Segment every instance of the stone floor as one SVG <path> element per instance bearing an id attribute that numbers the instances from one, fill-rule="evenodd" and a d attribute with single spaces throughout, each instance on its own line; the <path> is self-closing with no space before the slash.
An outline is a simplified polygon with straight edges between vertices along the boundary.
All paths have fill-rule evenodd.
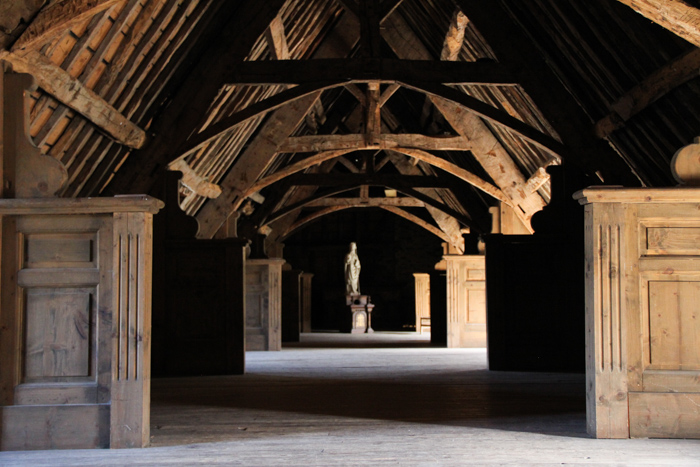
<path id="1" fill-rule="evenodd" d="M 301 343 L 286 347 L 282 352 L 249 352 L 246 376 L 154 380 L 153 385 L 152 424 L 152 447 L 140 450 L 103 450 L 12 452 L 0 453 L 0 465 L 78 465 L 82 466 L 163 465 L 327 466 L 332 465 L 634 465 L 700 466 L 700 440 L 591 440 L 585 433 L 584 375 L 487 372 L 485 349 L 439 349 L 428 346 L 428 336 L 406 333 L 376 333 L 372 335 L 305 334 Z"/>

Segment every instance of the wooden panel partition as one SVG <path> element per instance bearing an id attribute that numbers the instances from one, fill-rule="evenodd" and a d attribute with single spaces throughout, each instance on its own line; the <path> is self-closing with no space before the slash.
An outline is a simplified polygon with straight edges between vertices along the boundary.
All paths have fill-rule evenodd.
<path id="1" fill-rule="evenodd" d="M 246 350 L 268 350 L 277 351 L 281 350 L 281 309 L 282 293 L 281 289 L 282 275 L 282 266 L 286 261 L 277 257 L 270 259 L 249 259 L 246 263 L 246 309 L 245 313 L 246 321 Z"/>
<path id="2" fill-rule="evenodd" d="M 2 306 L 0 314 L 0 441 L 2 450 L 113 447 L 143 447 L 149 442 L 152 216 L 163 204 L 155 198 L 129 197 L 74 200 L 70 199 L 0 199 L 0 214 L 2 222 Z"/>
<path id="3" fill-rule="evenodd" d="M 588 421 L 588 433 L 601 438 L 656 437 L 700 438 L 700 302 L 700 189 L 687 188 L 651 189 L 590 188 L 576 195 L 586 210 L 586 285 Z"/>
<path id="4" fill-rule="evenodd" d="M 485 296 L 486 292 L 485 257 L 478 255 L 444 255 L 447 266 L 447 348 L 469 348 L 486 347 L 486 307 Z"/>

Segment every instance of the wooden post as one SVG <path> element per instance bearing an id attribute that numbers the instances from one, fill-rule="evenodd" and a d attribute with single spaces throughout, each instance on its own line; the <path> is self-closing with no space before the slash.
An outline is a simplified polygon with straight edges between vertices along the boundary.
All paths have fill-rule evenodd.
<path id="1" fill-rule="evenodd" d="M 282 294 L 281 287 L 282 265 L 286 262 L 278 257 L 269 259 L 249 259 L 246 263 L 246 351 L 257 350 L 267 350 L 276 351 L 281 350 L 281 300 Z"/>
<path id="2" fill-rule="evenodd" d="M 700 390 L 697 381 L 700 370 L 700 327 L 695 318 L 700 298 L 700 217 L 697 207 L 700 203 L 700 188 L 635 189 L 613 188 L 589 188 L 574 195 L 586 209 L 586 331 L 587 417 L 589 434 L 599 438 L 653 437 L 677 438 L 700 438 Z"/>
<path id="3" fill-rule="evenodd" d="M 3 223 L 2 308 L 0 315 L 0 353 L 3 357 L 0 373 L 1 403 L 0 447 L 4 450 L 64 448 L 127 447 L 145 447 L 149 442 L 152 215 L 162 207 L 161 201 L 143 196 L 114 198 L 77 199 L 0 199 L 0 214 Z"/>
<path id="4" fill-rule="evenodd" d="M 431 328 L 430 297 L 430 275 L 426 273 L 414 273 L 413 275 L 415 279 L 415 303 L 416 325 L 416 332 L 423 333 L 423 328 L 426 327 Z"/>
<path id="5" fill-rule="evenodd" d="M 301 277 L 302 283 L 301 287 L 302 289 L 301 296 L 302 294 L 302 324 L 301 333 L 308 333 L 312 332 L 312 292 L 312 281 L 314 274 L 310 273 L 303 273 Z"/>

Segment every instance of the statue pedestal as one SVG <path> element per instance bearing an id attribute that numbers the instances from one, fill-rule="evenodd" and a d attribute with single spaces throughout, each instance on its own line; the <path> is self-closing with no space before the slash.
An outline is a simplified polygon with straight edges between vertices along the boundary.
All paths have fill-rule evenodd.
<path id="1" fill-rule="evenodd" d="M 371 326 L 371 314 L 374 307 L 369 296 L 365 295 L 346 295 L 346 304 L 350 307 L 352 316 L 351 321 L 350 333 L 372 333 L 374 332 Z"/>

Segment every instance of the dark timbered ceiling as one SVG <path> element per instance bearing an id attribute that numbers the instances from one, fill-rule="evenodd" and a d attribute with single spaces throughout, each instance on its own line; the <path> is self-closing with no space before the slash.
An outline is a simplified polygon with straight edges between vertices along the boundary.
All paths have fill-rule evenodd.
<path id="1" fill-rule="evenodd" d="M 69 197 L 149 192 L 168 169 L 181 171 L 180 203 L 183 210 L 198 220 L 202 239 L 213 236 L 232 213 L 241 212 L 246 223 L 279 239 L 326 214 L 352 208 L 383 209 L 415 222 L 457 247 L 463 230 L 489 231 L 488 208 L 500 201 L 510 205 L 525 224 L 551 200 L 548 165 L 567 164 L 603 184 L 674 186 L 669 164 L 674 153 L 698 135 L 700 94 L 699 10 L 697 2 L 674 0 L 420 0 L 51 0 L 4 0 L 0 2 L 0 57 L 15 71 L 33 74 L 39 87 L 31 97 L 31 134 L 37 146 L 66 165 L 70 179 L 59 195 Z"/>

